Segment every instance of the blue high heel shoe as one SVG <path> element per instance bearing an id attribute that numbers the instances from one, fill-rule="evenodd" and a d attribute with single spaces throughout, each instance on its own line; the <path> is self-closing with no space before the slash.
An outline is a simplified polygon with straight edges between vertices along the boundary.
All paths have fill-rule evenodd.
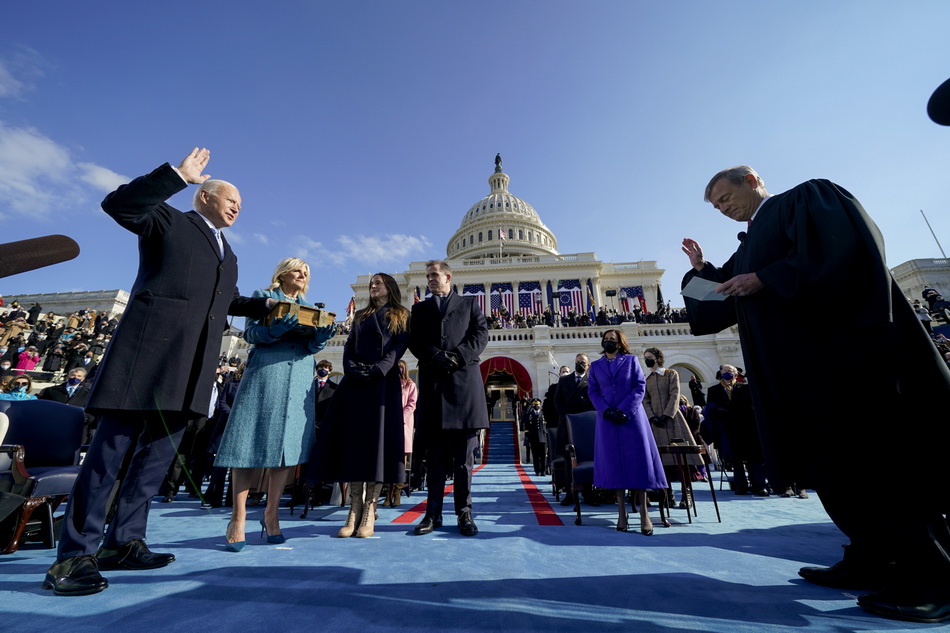
<path id="1" fill-rule="evenodd" d="M 275 535 L 267 535 L 266 540 L 268 544 L 282 544 L 286 542 L 286 538 L 285 538 L 282 533 Z M 260 520 L 260 524 L 262 528 L 261 533 L 261 538 L 263 538 L 266 530 L 265 521 L 263 517 Z"/>
<path id="2" fill-rule="evenodd" d="M 239 552 L 246 546 L 246 541 L 244 540 L 232 542 L 227 541 L 227 535 L 230 530 L 231 525 L 232 521 L 229 521 L 228 527 L 226 530 L 226 540 L 225 551 L 232 552 Z"/>

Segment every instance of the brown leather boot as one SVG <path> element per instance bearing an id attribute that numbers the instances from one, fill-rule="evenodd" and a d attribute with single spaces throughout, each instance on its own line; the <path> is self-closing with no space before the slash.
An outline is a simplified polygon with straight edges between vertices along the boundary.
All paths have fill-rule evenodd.
<path id="1" fill-rule="evenodd" d="M 373 536 L 374 532 L 375 520 L 377 518 L 376 509 L 379 495 L 382 484 L 366 482 L 366 492 L 363 507 L 362 519 L 359 527 L 356 532 L 356 537 L 363 538 Z"/>
<path id="2" fill-rule="evenodd" d="M 401 502 L 402 490 L 405 484 L 395 484 L 394 489 L 392 503 L 391 505 L 394 507 L 400 506 Z"/>
<path id="3" fill-rule="evenodd" d="M 363 514 L 363 502 L 365 482 L 351 482 L 348 484 L 350 496 L 350 510 L 345 525 L 337 532 L 337 537 L 344 538 L 349 537 L 353 535 L 357 524 L 360 520 Z"/>

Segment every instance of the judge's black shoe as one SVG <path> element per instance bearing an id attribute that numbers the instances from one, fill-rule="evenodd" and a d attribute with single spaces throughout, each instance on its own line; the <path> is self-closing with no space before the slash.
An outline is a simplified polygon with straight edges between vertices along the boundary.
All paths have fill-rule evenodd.
<path id="1" fill-rule="evenodd" d="M 47 572 L 46 577 L 41 586 L 44 590 L 53 590 L 55 595 L 77 596 L 98 593 L 108 587 L 108 580 L 99 574 L 96 557 L 91 555 L 73 557 L 54 563 Z"/>
<path id="2" fill-rule="evenodd" d="M 168 553 L 155 553 L 150 551 L 142 539 L 135 539 L 117 549 L 101 547 L 97 553 L 98 564 L 100 569 L 107 570 L 141 570 L 154 569 L 166 566 L 175 560 L 175 555 Z"/>
<path id="3" fill-rule="evenodd" d="M 872 566 L 857 564 L 845 559 L 829 567 L 802 567 L 797 574 L 812 584 L 841 589 L 876 588 L 885 586 L 890 578 L 889 572 L 886 566 Z"/>
<path id="4" fill-rule="evenodd" d="M 413 530 L 414 534 L 419 535 L 424 535 L 432 533 L 434 529 L 442 527 L 442 520 L 441 516 L 437 517 L 431 517 L 426 515 L 418 525 Z"/>
<path id="5" fill-rule="evenodd" d="M 567 493 L 564 498 L 560 502 L 560 506 L 573 506 L 575 503 L 573 495 Z"/>
<path id="6" fill-rule="evenodd" d="M 950 588 L 925 588 L 901 587 L 858 596 L 858 604 L 869 612 L 888 618 L 923 623 L 938 623 L 950 620 Z"/>
<path id="7" fill-rule="evenodd" d="M 471 516 L 470 512 L 463 512 L 458 515 L 458 525 L 461 536 L 473 536 L 478 533 L 478 529 Z"/>

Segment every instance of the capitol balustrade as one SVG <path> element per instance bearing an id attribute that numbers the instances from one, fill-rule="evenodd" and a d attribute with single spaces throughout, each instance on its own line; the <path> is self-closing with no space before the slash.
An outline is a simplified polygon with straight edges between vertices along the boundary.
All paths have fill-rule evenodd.
<path id="1" fill-rule="evenodd" d="M 638 324 L 629 322 L 616 326 L 599 326 L 557 327 L 537 326 L 530 328 L 489 329 L 488 334 L 488 343 L 523 343 L 531 345 L 536 341 L 565 341 L 589 339 L 599 341 L 606 329 L 621 329 L 629 339 L 640 338 L 666 338 L 679 337 L 691 339 L 695 338 L 688 323 L 655 324 Z M 328 342 L 327 347 L 344 347 L 347 338 L 347 334 L 338 334 Z"/>

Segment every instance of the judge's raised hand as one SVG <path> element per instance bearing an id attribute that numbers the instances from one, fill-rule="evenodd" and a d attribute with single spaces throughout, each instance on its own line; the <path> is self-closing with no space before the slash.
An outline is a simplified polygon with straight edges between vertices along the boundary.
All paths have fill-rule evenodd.
<path id="1" fill-rule="evenodd" d="M 200 148 L 195 147 L 182 161 L 178 167 L 178 170 L 186 182 L 193 184 L 201 184 L 210 178 L 210 175 L 202 173 L 210 159 L 210 151 L 206 148 Z"/>
<path id="2" fill-rule="evenodd" d="M 758 277 L 756 273 L 744 273 L 736 276 L 724 283 L 719 285 L 715 291 L 721 294 L 736 296 L 747 296 L 755 293 L 762 289 L 764 285 Z"/>
<path id="3" fill-rule="evenodd" d="M 688 255 L 692 267 L 697 271 L 700 271 L 704 267 L 706 262 L 704 258 L 703 251 L 700 245 L 694 240 L 690 238 L 685 238 L 682 243 L 682 251 Z"/>

